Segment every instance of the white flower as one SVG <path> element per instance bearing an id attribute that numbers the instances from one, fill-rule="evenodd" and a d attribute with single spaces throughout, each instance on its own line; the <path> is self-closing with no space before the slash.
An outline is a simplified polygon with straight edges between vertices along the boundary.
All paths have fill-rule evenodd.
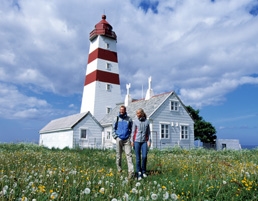
<path id="1" fill-rule="evenodd" d="M 84 194 L 88 194 L 92 191 L 88 188 L 85 188 L 83 192 Z"/>
<path id="2" fill-rule="evenodd" d="M 224 180 L 223 183 L 224 185 L 228 183 L 226 181 L 225 182 Z"/>
<path id="3" fill-rule="evenodd" d="M 153 200 L 157 200 L 158 199 L 158 195 L 153 193 L 151 196 L 152 201 Z"/>
<path id="4" fill-rule="evenodd" d="M 167 200 L 169 198 L 169 194 L 170 193 L 166 192 L 163 194 L 163 200 Z"/>
<path id="5" fill-rule="evenodd" d="M 103 194 L 105 193 L 105 189 L 103 187 L 98 191 Z"/>
<path id="6" fill-rule="evenodd" d="M 123 199 L 124 201 L 128 201 L 129 200 L 129 196 L 126 192 L 123 197 Z"/>
<path id="7" fill-rule="evenodd" d="M 136 188 L 133 188 L 132 191 L 132 193 L 137 194 L 137 192 L 138 192 Z"/>
<path id="8" fill-rule="evenodd" d="M 169 196 L 171 196 L 172 200 L 177 200 L 178 198 L 178 196 L 174 193 L 173 193 Z"/>
<path id="9" fill-rule="evenodd" d="M 112 198 L 112 200 L 110 201 L 117 201 L 117 199 L 116 198 Z"/>
<path id="10" fill-rule="evenodd" d="M 56 199 L 58 196 L 59 195 L 55 192 L 51 193 L 50 199 L 51 198 L 52 199 Z"/>
<path id="11" fill-rule="evenodd" d="M 136 183 L 136 187 L 138 187 L 142 184 L 139 182 L 138 182 Z"/>

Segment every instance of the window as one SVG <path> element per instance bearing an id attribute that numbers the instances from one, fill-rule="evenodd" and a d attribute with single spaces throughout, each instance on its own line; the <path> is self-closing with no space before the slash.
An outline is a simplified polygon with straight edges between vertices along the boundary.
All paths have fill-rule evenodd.
<path id="1" fill-rule="evenodd" d="M 107 84 L 106 86 L 106 90 L 109 91 L 111 91 L 111 84 Z"/>
<path id="2" fill-rule="evenodd" d="M 80 130 L 81 134 L 81 137 L 82 139 L 86 139 L 87 137 L 87 133 L 86 129 L 82 129 Z"/>
<path id="3" fill-rule="evenodd" d="M 110 46 L 109 43 L 106 43 L 106 49 L 109 49 Z"/>
<path id="4" fill-rule="evenodd" d="M 106 139 L 111 139 L 111 132 L 109 131 L 107 131 Z"/>
<path id="5" fill-rule="evenodd" d="M 169 137 L 169 124 L 162 124 L 161 123 L 160 128 L 161 139 L 168 139 Z"/>
<path id="6" fill-rule="evenodd" d="M 179 102 L 177 101 L 171 101 L 170 103 L 170 107 L 171 111 L 178 111 L 179 109 Z"/>
<path id="7" fill-rule="evenodd" d="M 111 112 L 112 109 L 109 107 L 108 108 L 107 106 L 106 111 L 107 114 Z"/>
<path id="8" fill-rule="evenodd" d="M 181 125 L 181 139 L 188 139 L 189 138 L 189 134 L 187 133 L 189 133 L 188 130 L 188 126 L 185 125 Z"/>
<path id="9" fill-rule="evenodd" d="M 111 70 L 111 63 L 106 63 L 106 68 L 107 70 Z"/>

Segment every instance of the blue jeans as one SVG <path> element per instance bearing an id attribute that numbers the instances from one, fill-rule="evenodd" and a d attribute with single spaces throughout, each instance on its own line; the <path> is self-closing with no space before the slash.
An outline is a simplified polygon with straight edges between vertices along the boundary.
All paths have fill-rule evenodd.
<path id="1" fill-rule="evenodd" d="M 137 173 L 140 172 L 143 174 L 145 173 L 146 174 L 147 157 L 148 149 L 147 142 L 134 142 L 134 146 L 136 158 L 136 171 Z"/>

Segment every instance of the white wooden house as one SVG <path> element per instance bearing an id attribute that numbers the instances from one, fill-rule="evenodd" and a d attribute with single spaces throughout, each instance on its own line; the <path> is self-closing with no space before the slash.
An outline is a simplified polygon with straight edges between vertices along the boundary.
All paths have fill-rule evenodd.
<path id="1" fill-rule="evenodd" d="M 139 108 L 143 108 L 150 122 L 151 138 L 151 148 L 163 149 L 168 148 L 177 147 L 177 146 L 188 149 L 194 147 L 194 122 L 183 104 L 180 99 L 175 92 L 169 92 L 158 95 L 151 96 L 148 100 L 143 99 L 139 100 L 135 100 L 131 102 L 127 105 L 127 112 L 130 117 L 136 118 L 136 110 Z M 116 118 L 114 118 L 118 115 L 119 109 L 122 104 L 118 104 L 115 108 L 100 121 L 100 123 L 104 128 L 104 147 L 112 147 L 115 142 L 112 138 L 112 125 Z"/>
<path id="2" fill-rule="evenodd" d="M 44 128 L 41 129 L 39 133 L 40 135 L 39 144 L 46 147 L 51 148 L 58 148 L 62 149 L 66 147 L 70 148 L 74 148 L 78 147 L 85 148 L 87 147 L 92 148 L 101 148 L 102 144 L 102 132 L 103 128 L 96 119 L 92 116 L 90 112 L 80 113 L 73 115 L 53 120 L 47 124 Z"/>

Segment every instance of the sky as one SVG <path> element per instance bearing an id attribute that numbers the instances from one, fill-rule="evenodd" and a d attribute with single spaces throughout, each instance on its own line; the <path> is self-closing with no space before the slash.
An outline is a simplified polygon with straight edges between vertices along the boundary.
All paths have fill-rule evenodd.
<path id="1" fill-rule="evenodd" d="M 0 0 L 0 7 L 0 142 L 10 143 L 23 142 L 39 142 L 39 131 L 51 120 L 80 112 L 81 101 L 89 49 L 89 34 L 100 20 L 103 14 L 107 15 L 107 20 L 112 26 L 117 36 L 117 47 L 122 98 L 126 95 L 126 84 L 131 82 L 130 95 L 136 99 L 141 98 L 144 90 L 144 96 L 148 86 L 148 77 L 152 76 L 152 88 L 155 95 L 174 90 L 185 105 L 189 105 L 199 111 L 204 120 L 211 123 L 216 129 L 218 138 L 231 139 L 239 139 L 242 145 L 258 145 L 258 10 L 258 0 L 126 0 L 122 1 L 108 0 L 57 0 L 53 1 L 41 0 Z"/>

